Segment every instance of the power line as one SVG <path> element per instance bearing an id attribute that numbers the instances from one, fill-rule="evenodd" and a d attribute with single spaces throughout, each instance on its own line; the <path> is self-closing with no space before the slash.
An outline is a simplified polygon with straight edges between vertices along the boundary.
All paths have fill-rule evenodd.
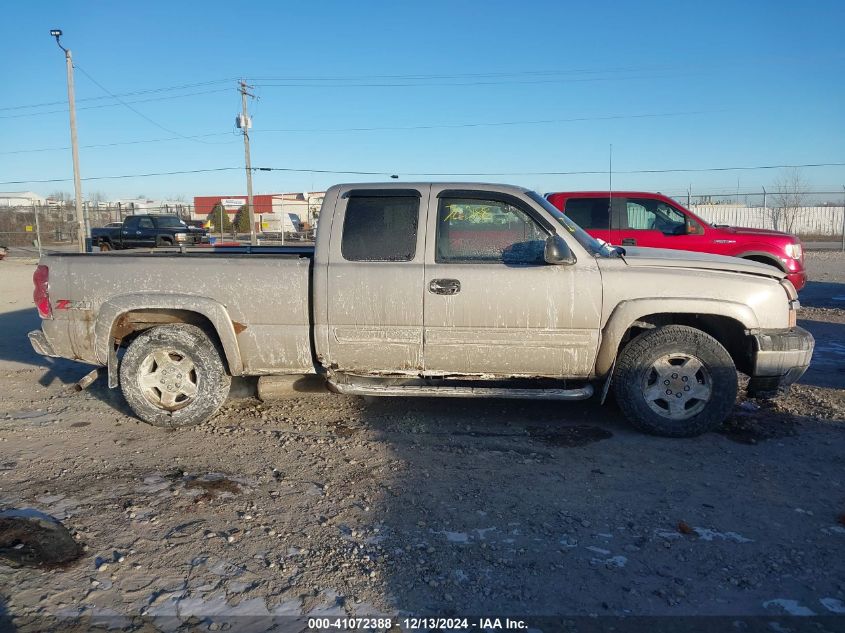
<path id="1" fill-rule="evenodd" d="M 662 113 L 655 113 L 628 115 L 614 115 L 590 117 L 581 117 L 558 119 L 547 119 L 512 121 L 445 124 L 430 124 L 410 126 L 385 126 L 338 128 L 299 128 L 277 129 L 261 129 L 260 132 L 300 133 L 321 133 L 418 130 L 511 126 L 528 125 L 537 125 L 576 122 L 601 121 L 624 119 L 652 118 L 708 114 L 714 112 L 725 112 L 729 110 L 717 110 L 713 111 L 689 111 Z"/>
<path id="2" fill-rule="evenodd" d="M 291 82 L 277 83 L 255 83 L 255 87 L 288 87 L 311 88 L 342 88 L 375 87 L 379 88 L 410 87 L 437 87 L 470 86 L 526 85 L 539 84 L 599 82 L 602 81 L 639 80 L 685 76 L 689 74 L 673 73 L 665 75 L 655 75 L 608 77 L 574 78 L 507 80 L 490 80 L 445 82 L 415 81 L 367 83 L 322 83 L 318 84 L 312 83 Z"/>
<path id="3" fill-rule="evenodd" d="M 602 69 L 536 70 L 528 70 L 501 72 L 480 72 L 437 74 L 424 74 L 419 73 L 407 74 L 380 74 L 323 76 L 319 77 L 298 75 L 275 77 L 253 77 L 257 81 L 355 81 L 381 79 L 403 80 L 450 79 L 481 78 L 496 78 L 530 76 L 540 76 L 574 74 L 591 74 L 675 70 L 679 68 L 671 66 L 654 66 L 652 67 L 622 67 Z"/>
<path id="4" fill-rule="evenodd" d="M 713 112 L 722 112 L 727 110 L 716 111 L 696 111 L 623 115 L 613 115 L 593 117 L 580 117 L 561 119 L 546 119 L 515 121 L 444 124 L 428 124 L 412 126 L 388 126 L 333 128 L 305 128 L 261 129 L 261 133 L 331 133 L 354 132 L 426 130 L 435 129 L 450 129 L 549 124 L 594 121 L 667 117 L 707 114 Z M 96 148 L 135 144 L 161 142 L 179 140 L 185 137 L 170 137 L 165 138 L 118 142 L 81 146 L 85 148 Z M 0 155 L 65 150 L 69 147 L 52 147 L 20 150 L 0 151 Z M 215 136 L 228 135 L 228 132 L 197 135 L 190 135 L 190 138 L 203 138 Z"/>
<path id="5" fill-rule="evenodd" d="M 228 171 L 235 170 L 242 170 L 242 167 L 221 167 L 219 168 L 212 168 L 189 170 L 181 170 L 165 172 L 103 176 L 86 177 L 81 179 L 85 181 L 98 180 L 111 180 L 146 177 L 191 174 Z M 51 179 L 10 181 L 0 182 L 0 185 L 38 183 L 68 182 L 73 178 L 54 178 Z"/>
<path id="6" fill-rule="evenodd" d="M 237 78 L 230 78 L 226 79 L 214 80 L 202 82 L 140 90 L 122 93 L 116 93 L 118 97 L 134 96 L 146 94 L 193 88 L 222 83 L 227 83 L 235 80 Z M 52 106 L 65 104 L 67 100 L 59 100 L 61 101 L 46 102 L 13 106 L 8 106 L 0 107 L 0 111 L 14 110 Z M 105 96 L 90 97 L 77 99 L 77 103 L 91 101 L 95 101 L 115 98 L 107 95 Z"/>
<path id="7" fill-rule="evenodd" d="M 127 104 L 154 102 L 208 94 L 226 92 L 230 90 L 229 88 L 216 89 L 161 97 L 156 97 L 145 99 L 140 99 L 127 102 L 122 101 L 115 103 L 95 105 L 91 105 L 77 108 L 77 111 L 115 107 L 122 105 L 129 107 Z M 13 119 L 61 113 L 68 113 L 68 108 L 63 109 L 7 115 L 0 115 L 0 119 Z M 77 65 L 73 66 L 83 72 Z"/>
<path id="8" fill-rule="evenodd" d="M 119 146 L 183 140 L 183 137 L 170 137 L 166 138 L 159 138 L 96 144 L 84 145 L 80 146 L 80 149 L 102 148 Z M 61 151 L 70 149 L 70 146 L 59 147 L 37 148 L 31 149 L 6 151 L 0 152 L 1 155 L 32 153 L 51 151 Z M 217 136 L 230 135 L 232 132 L 221 132 L 219 133 L 213 133 L 198 135 L 189 135 L 189 138 L 204 138 Z"/>
<path id="9" fill-rule="evenodd" d="M 398 172 L 394 170 L 377 171 L 335 170 L 308 168 L 266 167 L 252 167 L 253 171 L 333 174 L 344 175 L 386 176 L 396 174 L 406 176 L 433 176 L 444 177 L 467 176 L 540 176 L 584 175 L 605 175 L 607 170 L 556 171 L 536 172 Z M 831 162 L 829 163 L 817 163 L 770 165 L 725 167 L 622 170 L 615 171 L 616 174 L 634 174 L 711 172 L 758 170 L 765 170 L 789 168 L 845 167 L 845 162 Z M 147 177 L 241 170 L 244 167 L 222 167 L 202 169 L 122 175 L 87 177 L 82 180 L 103 180 Z M 65 182 L 71 178 L 57 178 L 53 179 L 5 181 L 0 185 L 38 183 Z"/>
<path id="10" fill-rule="evenodd" d="M 176 131 L 162 125 L 153 119 L 139 111 L 127 102 L 118 97 L 99 82 L 85 70 L 77 64 L 74 64 L 74 67 L 84 74 L 88 79 L 102 90 L 132 111 L 140 117 L 159 128 L 169 133 L 187 140 L 204 144 L 214 144 L 197 138 L 193 138 L 182 134 Z"/>

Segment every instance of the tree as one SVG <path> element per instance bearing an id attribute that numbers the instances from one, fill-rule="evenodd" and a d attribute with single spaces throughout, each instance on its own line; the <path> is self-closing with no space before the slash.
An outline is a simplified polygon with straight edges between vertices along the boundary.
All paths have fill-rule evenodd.
<path id="1" fill-rule="evenodd" d="M 230 231 L 232 228 L 232 223 L 228 215 L 223 207 L 220 203 L 217 203 L 207 218 L 215 228 L 216 231 Z M 222 219 L 222 227 L 221 224 L 221 217 Z"/>
<path id="2" fill-rule="evenodd" d="M 776 179 L 774 186 L 774 192 L 772 196 L 772 204 L 767 207 L 766 214 L 772 220 L 773 229 L 793 234 L 805 209 L 807 184 L 800 168 L 792 168 Z"/>
<path id="3" fill-rule="evenodd" d="M 55 191 L 48 195 L 47 198 L 58 202 L 63 206 L 66 203 L 70 203 L 74 197 L 70 193 L 61 191 Z"/>
<path id="4" fill-rule="evenodd" d="M 239 233 L 249 233 L 250 229 L 249 212 L 246 204 L 245 206 L 240 207 L 234 219 L 234 226 Z"/>

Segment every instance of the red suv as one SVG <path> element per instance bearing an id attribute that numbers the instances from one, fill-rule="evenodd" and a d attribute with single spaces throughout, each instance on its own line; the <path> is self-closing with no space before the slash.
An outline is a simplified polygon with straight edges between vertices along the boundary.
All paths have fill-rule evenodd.
<path id="1" fill-rule="evenodd" d="M 806 284 L 802 244 L 796 236 L 770 230 L 710 225 L 675 201 L 660 194 L 641 192 L 613 192 L 611 201 L 608 191 L 600 192 L 559 192 L 547 194 L 546 198 L 591 235 L 614 245 L 674 249 L 703 252 L 746 258 L 774 266 L 787 273 L 787 278 L 799 290 Z"/>

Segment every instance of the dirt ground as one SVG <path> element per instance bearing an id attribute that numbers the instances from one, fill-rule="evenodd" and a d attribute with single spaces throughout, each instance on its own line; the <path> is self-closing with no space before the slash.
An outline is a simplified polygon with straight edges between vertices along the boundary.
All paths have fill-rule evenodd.
<path id="1" fill-rule="evenodd" d="M 187 624 L 201 630 L 264 630 L 272 627 L 272 616 L 327 615 L 686 615 L 845 615 L 845 255 L 812 251 L 807 258 L 812 280 L 802 295 L 801 324 L 816 335 L 817 347 L 811 368 L 789 396 L 767 405 L 740 400 L 721 431 L 685 441 L 648 437 L 629 430 L 614 405 L 423 399 L 368 399 L 313 394 L 266 405 L 255 400 L 231 400 L 211 421 L 185 431 L 165 431 L 134 420 L 119 392 L 108 390 L 101 380 L 82 393 L 70 388 L 90 367 L 35 356 L 24 335 L 39 324 L 31 303 L 32 263 L 8 258 L 0 268 L 0 631 L 53 618 L 102 617 L 112 626 L 132 628 L 129 617 L 144 616 L 144 625 L 170 631 Z M 4 518 L 29 517 L 35 542 L 50 517 L 60 520 L 71 535 L 62 551 L 11 540 Z M 45 556 L 43 567 L 26 566 L 25 553 Z"/>

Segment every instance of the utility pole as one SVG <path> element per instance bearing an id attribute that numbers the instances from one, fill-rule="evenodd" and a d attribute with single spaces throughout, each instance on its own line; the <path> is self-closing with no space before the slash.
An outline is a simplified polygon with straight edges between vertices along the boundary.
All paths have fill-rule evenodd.
<path id="1" fill-rule="evenodd" d="M 845 252 L 845 185 L 843 185 L 843 211 L 842 232 L 842 236 L 841 247 L 843 252 Z"/>
<path id="2" fill-rule="evenodd" d="M 239 119 L 239 126 L 242 130 L 244 140 L 245 162 L 247 185 L 247 207 L 250 226 L 250 245 L 257 245 L 255 226 L 255 213 L 253 201 L 252 174 L 249 138 L 249 129 L 251 126 L 251 121 L 248 115 L 247 100 L 248 96 L 254 98 L 254 96 L 247 91 L 254 86 L 249 86 L 243 79 L 239 83 L 239 88 L 242 98 L 242 113 Z"/>
<path id="3" fill-rule="evenodd" d="M 49 32 L 56 40 L 57 45 L 64 51 L 66 60 L 67 87 L 68 95 L 73 166 L 75 199 L 75 206 L 79 246 L 80 252 L 86 252 L 90 235 L 88 214 L 82 203 L 82 193 L 79 163 L 74 84 L 72 52 L 61 45 L 60 38 L 63 32 L 59 29 L 54 29 Z"/>
<path id="4" fill-rule="evenodd" d="M 39 260 L 43 255 L 42 248 L 41 235 L 39 213 L 39 204 L 33 205 L 35 219 L 36 237 L 39 256 Z"/>

